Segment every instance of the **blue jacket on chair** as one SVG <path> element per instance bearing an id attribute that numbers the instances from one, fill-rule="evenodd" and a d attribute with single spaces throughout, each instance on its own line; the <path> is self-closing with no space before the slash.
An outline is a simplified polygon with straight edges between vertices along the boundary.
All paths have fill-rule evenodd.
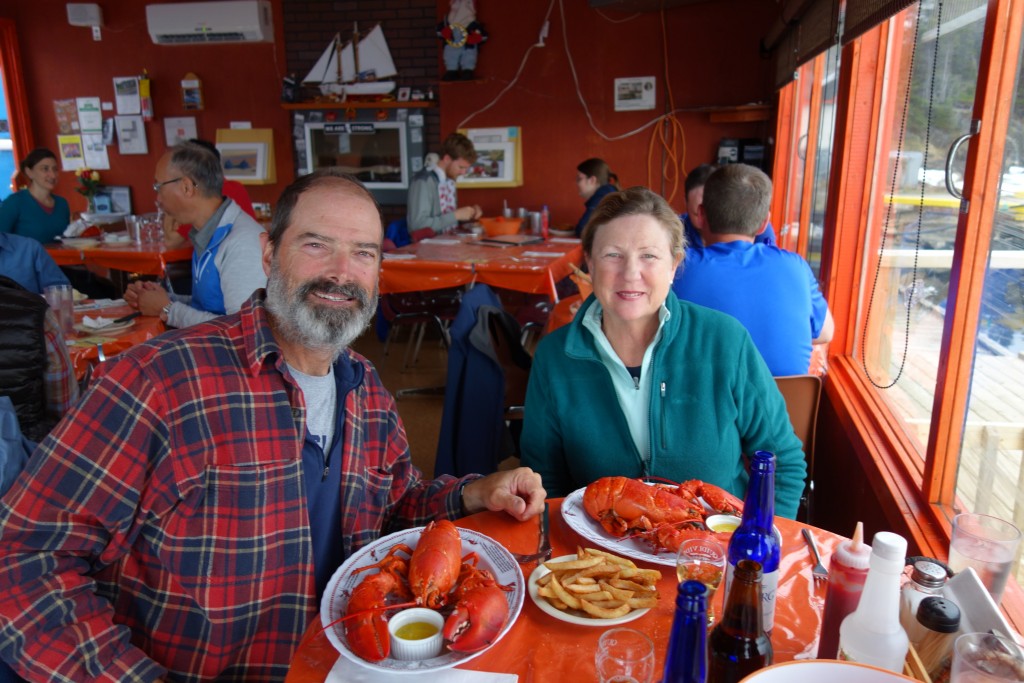
<path id="1" fill-rule="evenodd" d="M 504 419 L 504 374 L 494 355 L 485 325 L 478 329 L 479 311 L 484 305 L 502 309 L 501 301 L 489 286 L 478 284 L 464 295 L 458 312 L 450 328 L 451 344 L 449 351 L 444 405 L 434 475 L 449 474 L 460 476 L 471 473 L 489 474 L 496 471 L 499 461 L 514 450 Z"/>

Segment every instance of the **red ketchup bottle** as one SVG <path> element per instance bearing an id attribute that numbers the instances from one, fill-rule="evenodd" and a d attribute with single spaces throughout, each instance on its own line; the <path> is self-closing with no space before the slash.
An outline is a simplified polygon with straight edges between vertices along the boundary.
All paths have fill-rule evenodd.
<path id="1" fill-rule="evenodd" d="M 840 626 L 844 618 L 856 609 L 867 577 L 871 554 L 871 546 L 863 542 L 863 523 L 858 521 L 852 540 L 841 542 L 832 555 L 829 564 L 829 578 L 818 650 L 818 658 L 827 659 L 835 659 L 838 653 Z"/>

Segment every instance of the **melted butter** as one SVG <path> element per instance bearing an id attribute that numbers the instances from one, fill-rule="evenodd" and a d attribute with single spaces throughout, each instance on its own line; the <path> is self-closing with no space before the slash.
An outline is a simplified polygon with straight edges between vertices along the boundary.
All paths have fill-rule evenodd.
<path id="1" fill-rule="evenodd" d="M 428 638 L 434 635 L 438 632 L 438 628 L 432 624 L 423 622 L 411 622 L 398 628 L 395 632 L 396 636 L 405 640 L 419 640 Z"/>
<path id="2" fill-rule="evenodd" d="M 733 532 L 739 526 L 739 522 L 734 520 L 726 520 L 718 523 L 712 526 L 712 531 L 717 532 Z"/>

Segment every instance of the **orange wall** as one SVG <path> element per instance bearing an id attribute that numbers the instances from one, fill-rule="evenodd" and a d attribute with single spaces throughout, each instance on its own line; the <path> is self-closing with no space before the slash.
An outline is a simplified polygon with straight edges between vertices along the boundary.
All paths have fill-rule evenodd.
<path id="1" fill-rule="evenodd" d="M 155 196 L 151 188 L 154 164 L 165 148 L 162 118 L 195 114 L 200 137 L 211 139 L 232 120 L 249 120 L 253 126 L 274 128 L 278 184 L 248 187 L 254 201 L 273 201 L 293 175 L 288 113 L 280 107 L 280 82 L 286 70 L 284 13 L 300 5 L 274 0 L 276 43 L 186 47 L 153 45 L 146 30 L 145 3 L 139 0 L 105 0 L 102 5 L 104 25 L 101 42 L 93 42 L 89 28 L 68 26 L 64 0 L 35 0 L 0 4 L 0 14 L 17 22 L 36 144 L 56 148 L 57 128 L 51 103 L 56 99 L 93 95 L 113 103 L 112 77 L 138 74 L 146 67 L 152 79 L 156 120 L 146 124 L 149 155 L 122 156 L 115 145 L 108 148 L 112 170 L 103 173 L 103 183 L 132 186 L 135 211 L 151 210 Z M 666 107 L 666 62 L 675 108 L 690 109 L 771 100 L 770 63 L 758 53 L 759 39 L 776 15 L 776 4 L 762 0 L 715 1 L 677 7 L 663 12 L 668 45 L 661 44 L 662 13 L 627 14 L 590 8 L 586 0 L 563 0 L 569 48 L 596 126 L 612 138 L 648 123 Z M 464 190 L 463 201 L 481 204 L 489 215 L 497 212 L 506 198 L 512 207 L 550 205 L 554 223 L 575 223 L 583 209 L 574 187 L 575 165 L 589 156 L 605 157 L 625 185 L 648 184 L 667 193 L 673 188 L 657 172 L 648 179 L 648 158 L 656 169 L 665 150 L 659 146 L 650 151 L 651 129 L 618 141 L 603 140 L 589 125 L 574 91 L 558 4 L 554 2 L 547 46 L 533 50 L 516 85 L 486 112 L 471 117 L 465 125 L 479 127 L 519 125 L 523 129 L 524 187 Z M 550 3 L 480 2 L 480 16 L 491 36 L 483 47 L 475 82 L 433 83 L 440 99 L 441 129 L 425 131 L 433 145 L 474 112 L 487 106 L 512 80 L 529 45 L 535 42 Z M 713 159 L 720 137 L 770 137 L 772 123 L 712 124 L 707 112 L 685 111 L 677 115 L 686 138 L 669 151 L 678 156 L 675 168 L 688 168 Z M 613 78 L 652 75 L 659 79 L 656 111 L 613 112 Z M 190 71 L 202 78 L 206 110 L 186 113 L 181 106 L 179 81 Z M 74 211 L 84 209 L 84 201 L 74 193 L 74 174 L 64 173 L 57 192 L 70 199 Z M 437 17 L 444 15 L 449 0 L 437 0 Z M 684 209 L 681 186 L 673 204 Z"/>
<path id="2" fill-rule="evenodd" d="M 513 207 L 549 205 L 554 223 L 576 223 L 583 209 L 574 184 L 577 164 L 592 155 L 606 159 L 625 185 L 645 184 L 668 195 L 671 185 L 662 188 L 660 172 L 648 180 L 647 161 L 653 155 L 655 169 L 660 164 L 662 147 L 649 152 L 652 128 L 619 141 L 604 140 L 590 125 L 577 96 L 565 47 L 567 43 L 582 91 L 596 125 L 607 137 L 618 137 L 647 123 L 665 110 L 667 91 L 665 77 L 667 55 L 669 81 L 676 108 L 690 109 L 715 105 L 736 105 L 757 101 L 771 102 L 770 62 L 758 55 L 759 40 L 777 13 L 777 4 L 760 0 L 739 0 L 680 6 L 663 12 L 668 45 L 663 46 L 661 13 L 627 14 L 590 8 L 586 0 L 563 0 L 554 4 L 546 47 L 533 49 L 517 83 L 488 111 L 469 118 L 468 127 L 522 126 L 525 185 L 519 188 L 460 190 L 460 203 L 479 203 L 489 215 L 500 209 L 503 198 Z M 481 50 L 477 81 L 440 84 L 442 134 L 460 125 L 466 117 L 488 105 L 512 81 L 529 46 L 536 42 L 549 2 L 479 3 L 478 9 L 491 37 Z M 768 122 L 753 124 L 711 124 L 707 111 L 678 114 L 687 141 L 674 149 L 685 170 L 714 159 L 721 137 L 769 137 L 773 130 Z M 613 78 L 657 76 L 657 109 L 653 111 L 614 112 Z M 565 6 L 567 42 L 563 37 L 563 23 L 557 8 Z M 681 183 L 673 206 L 685 208 Z M 439 15 L 448 6 L 447 0 L 439 0 Z"/>
<path id="3" fill-rule="evenodd" d="M 138 213 L 155 210 L 152 182 L 155 162 L 166 149 L 162 118 L 195 115 L 199 136 L 213 141 L 217 128 L 227 128 L 231 120 L 249 120 L 254 128 L 274 127 L 277 176 L 286 182 L 292 178 L 290 140 L 286 127 L 287 118 L 279 105 L 283 45 L 281 2 L 274 0 L 276 43 L 186 47 L 154 45 L 147 32 L 144 2 L 137 0 L 104 0 L 101 4 L 103 15 L 102 41 L 94 42 L 89 28 L 68 25 L 65 0 L 21 0 L 0 4 L 0 15 L 14 20 L 17 26 L 35 144 L 57 150 L 57 129 L 52 101 L 81 96 L 99 96 L 103 102 L 114 102 L 112 77 L 137 75 L 147 68 L 153 85 L 155 120 L 146 124 L 149 155 L 120 155 L 116 144 L 107 147 L 111 170 L 101 172 L 104 184 L 132 186 L 133 209 Z M 205 111 L 187 112 L 182 108 L 180 82 L 187 72 L 194 72 L 202 79 Z M 84 199 L 74 193 L 75 179 L 72 172 L 63 173 L 56 192 L 68 199 L 73 211 L 84 209 Z M 248 186 L 253 201 L 274 201 L 285 184 Z"/>

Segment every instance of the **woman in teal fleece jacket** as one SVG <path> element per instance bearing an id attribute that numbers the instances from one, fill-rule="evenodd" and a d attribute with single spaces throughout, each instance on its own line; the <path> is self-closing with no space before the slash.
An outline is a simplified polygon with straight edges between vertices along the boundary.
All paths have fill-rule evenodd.
<path id="1" fill-rule="evenodd" d="M 804 486 L 806 466 L 800 442 L 793 432 L 782 396 L 763 360 L 743 326 L 730 316 L 668 296 L 675 269 L 683 258 L 683 225 L 662 197 L 644 188 L 632 188 L 606 196 L 583 232 L 583 249 L 595 289 L 570 324 L 546 336 L 537 347 L 530 375 L 521 443 L 522 463 L 540 473 L 549 496 L 562 496 L 603 476 L 655 476 L 677 481 L 697 478 L 717 485 L 744 498 L 748 479 L 742 455 L 765 449 L 776 454 L 776 515 L 794 518 Z"/>

